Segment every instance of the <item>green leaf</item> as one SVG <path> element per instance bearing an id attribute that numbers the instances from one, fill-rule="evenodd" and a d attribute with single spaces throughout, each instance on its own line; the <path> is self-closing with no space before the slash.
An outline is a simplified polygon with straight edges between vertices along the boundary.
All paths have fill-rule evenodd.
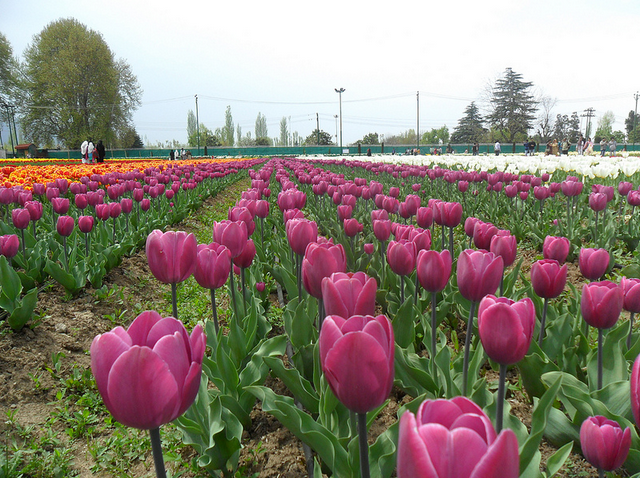
<path id="1" fill-rule="evenodd" d="M 21 330 L 31 318 L 37 302 L 38 291 L 37 289 L 33 289 L 28 293 L 19 301 L 19 305 L 15 308 L 8 318 L 8 322 L 11 328 L 15 331 Z"/>
<path id="2" fill-rule="evenodd" d="M 0 256 L 0 283 L 2 286 L 2 293 L 6 296 L 8 300 L 13 302 L 19 299 L 20 294 L 22 290 L 22 285 L 18 275 L 14 269 L 9 264 L 5 256 Z"/>
<path id="3" fill-rule="evenodd" d="M 286 369 L 282 360 L 274 357 L 264 357 L 264 361 L 275 375 L 282 380 L 285 385 L 307 410 L 314 414 L 318 413 L 319 409 L 319 398 L 309 381 L 302 377 L 297 369 Z"/>
<path id="4" fill-rule="evenodd" d="M 415 318 L 419 317 L 420 313 L 414 309 L 413 302 L 413 298 L 410 294 L 400 307 L 394 317 L 392 321 L 394 332 L 395 342 L 401 347 L 405 348 L 414 342 L 415 335 Z"/>
<path id="5" fill-rule="evenodd" d="M 546 464 L 547 468 L 548 476 L 550 478 L 556 474 L 562 467 L 571 453 L 573 449 L 573 442 L 568 442 L 547 459 L 547 463 Z"/>

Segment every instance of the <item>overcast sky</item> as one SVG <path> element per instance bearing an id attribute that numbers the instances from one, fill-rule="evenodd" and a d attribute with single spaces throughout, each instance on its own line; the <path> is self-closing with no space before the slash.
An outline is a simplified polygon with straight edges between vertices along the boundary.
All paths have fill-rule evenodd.
<path id="1" fill-rule="evenodd" d="M 418 90 L 420 131 L 447 125 L 452 132 L 470 101 L 480 102 L 487 85 L 492 84 L 509 67 L 536 86 L 536 93 L 558 99 L 553 113 L 583 112 L 588 107 L 595 108 L 596 120 L 608 109 L 616 115 L 615 129 L 624 130 L 624 120 L 635 105 L 634 95 L 640 88 L 640 68 L 637 61 L 637 34 L 640 23 L 640 0 L 464 0 L 372 2 L 340 1 L 302 2 L 290 0 L 256 1 L 222 1 L 54 0 L 0 0 L 0 27 L 18 57 L 46 25 L 58 19 L 72 17 L 100 33 L 116 57 L 126 59 L 144 91 L 141 105 L 132 118 L 140 135 L 151 142 L 170 140 L 186 141 L 187 112 L 194 109 L 197 93 L 200 123 L 212 129 L 223 126 L 226 106 L 230 104 L 234 122 L 241 125 L 243 135 L 253 131 L 259 111 L 267 117 L 269 137 L 278 137 L 280 120 L 287 116 L 291 130 L 306 138 L 316 126 L 316 113 L 321 129 L 335 136 L 339 102 L 335 88 L 342 88 L 343 142 L 346 146 L 372 131 L 389 136 L 416 127 Z"/>

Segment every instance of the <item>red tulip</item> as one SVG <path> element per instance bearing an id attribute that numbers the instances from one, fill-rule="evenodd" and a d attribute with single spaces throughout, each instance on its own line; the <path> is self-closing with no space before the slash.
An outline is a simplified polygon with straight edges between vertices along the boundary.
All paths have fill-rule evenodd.
<path id="1" fill-rule="evenodd" d="M 534 331 L 536 316 L 535 308 L 531 299 L 525 298 L 517 302 L 504 297 L 498 298 L 492 295 L 487 295 L 481 300 L 478 311 L 478 329 L 481 342 L 485 351 L 491 360 L 503 365 L 510 365 L 521 361 L 528 351 Z"/>
<path id="2" fill-rule="evenodd" d="M 582 315 L 585 321 L 594 328 L 603 329 L 607 329 L 613 327 L 616 323 L 622 310 L 624 299 L 624 293 L 621 287 L 609 281 L 603 281 L 601 282 L 592 282 L 583 286 L 581 300 L 581 309 Z"/>
<path id="3" fill-rule="evenodd" d="M 366 275 L 364 272 L 348 273 L 339 272 L 333 273 L 330 277 L 326 277 L 321 281 L 322 297 L 326 315 L 337 315 L 344 318 L 348 318 L 354 315 L 373 315 L 375 310 L 375 303 L 377 288 L 377 283 L 375 279 Z"/>
<path id="4" fill-rule="evenodd" d="M 164 233 L 159 230 L 154 230 L 149 235 L 146 242 L 146 253 L 149 267 L 154 276 L 161 282 L 166 283 L 177 283 L 185 280 L 192 275 L 196 267 L 197 249 L 197 244 L 195 236 L 182 231 L 169 231 Z"/>
<path id="5" fill-rule="evenodd" d="M 154 429 L 177 418 L 184 413 L 194 401 L 199 389 L 206 338 L 200 325 L 196 325 L 190 337 L 181 322 L 171 317 L 162 318 L 156 311 L 146 311 L 139 315 L 126 332 L 121 326 L 95 337 L 91 346 L 91 369 L 96 380 L 97 386 L 107 408 L 116 420 L 127 426 L 143 429 Z"/>
<path id="6" fill-rule="evenodd" d="M 566 284 L 567 272 L 567 265 L 560 266 L 558 261 L 551 259 L 543 259 L 533 263 L 531 267 L 531 283 L 535 293 L 540 297 L 548 299 L 558 297 L 563 291 Z"/>
<path id="7" fill-rule="evenodd" d="M 619 424 L 602 416 L 591 416 L 584 421 L 580 429 L 580 443 L 583 454 L 588 462 L 600 470 L 612 471 L 620 467 L 625 461 L 628 455 L 631 443 L 631 432 L 628 427 L 623 431 Z"/>
<path id="8" fill-rule="evenodd" d="M 210 244 L 199 244 L 197 248 L 196 266 L 194 272 L 194 277 L 197 283 L 202 287 L 208 289 L 217 289 L 223 286 L 229 277 L 231 265 L 231 257 L 230 252 L 226 246 L 214 242 Z"/>
<path id="9" fill-rule="evenodd" d="M 366 413 L 381 405 L 388 397 L 392 389 L 394 377 L 394 338 L 393 329 L 388 318 L 382 314 L 376 317 L 356 315 L 346 319 L 339 316 L 332 315 L 325 318 L 318 340 L 321 366 L 327 381 L 334 394 L 346 408 L 357 413 Z"/>
<path id="10" fill-rule="evenodd" d="M 579 268 L 584 277 L 592 281 L 599 280 L 605 273 L 609 266 L 610 258 L 608 251 L 605 249 L 585 248 L 581 248 L 579 255 Z"/>
<path id="11" fill-rule="evenodd" d="M 307 247 L 301 269 L 303 285 L 308 293 L 317 299 L 322 299 L 322 293 L 321 285 L 324 278 L 328 277 L 337 272 L 346 272 L 346 258 L 343 246 L 340 244 L 335 245 L 328 242 L 318 242 L 316 243 L 310 243 Z"/>
<path id="12" fill-rule="evenodd" d="M 496 256 L 491 252 L 467 249 L 462 251 L 458 259 L 457 268 L 457 282 L 460 293 L 466 299 L 474 302 L 478 302 L 486 295 L 495 293 L 499 285 L 503 272 L 503 261 L 500 256 Z"/>
<path id="13" fill-rule="evenodd" d="M 424 400 L 415 415 L 408 410 L 400 418 L 398 445 L 398 460 L 397 474 L 398 478 L 518 478 L 519 474 L 519 459 L 517 438 L 511 429 L 503 429 L 498 436 L 489 419 L 477 405 L 465 397 L 456 397 L 450 400 Z"/>
<path id="14" fill-rule="evenodd" d="M 393 272 L 401 276 L 406 276 L 411 274 L 415 268 L 416 258 L 416 249 L 414 243 L 403 239 L 396 241 L 390 241 L 387 247 L 387 261 Z"/>
<path id="15" fill-rule="evenodd" d="M 543 255 L 544 259 L 553 259 L 557 261 L 561 264 L 565 262 L 570 249 L 570 241 L 565 237 L 546 236 L 543 245 Z"/>
<path id="16" fill-rule="evenodd" d="M 416 264 L 417 276 L 421 286 L 427 291 L 433 293 L 442 291 L 446 286 L 450 278 L 452 266 L 452 259 L 448 249 L 444 249 L 442 252 L 427 250 L 423 250 L 419 251 Z"/>

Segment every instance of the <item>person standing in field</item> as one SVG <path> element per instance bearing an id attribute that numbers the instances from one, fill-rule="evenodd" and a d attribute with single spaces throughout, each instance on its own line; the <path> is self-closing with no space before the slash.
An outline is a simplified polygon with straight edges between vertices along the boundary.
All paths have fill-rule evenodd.
<path id="1" fill-rule="evenodd" d="M 88 144 L 89 144 L 88 140 L 85 140 L 81 145 L 80 149 L 82 157 L 82 163 L 87 165 L 88 161 L 88 153 L 87 155 L 88 149 Z"/>
<path id="2" fill-rule="evenodd" d="M 496 156 L 500 156 L 499 155 L 501 151 L 501 145 L 499 141 L 496 141 L 494 145 L 494 151 Z"/>
<path id="3" fill-rule="evenodd" d="M 96 150 L 98 154 L 97 159 L 97 163 L 103 163 L 106 155 L 105 147 L 102 140 L 99 140 L 96 146 Z"/>
<path id="4" fill-rule="evenodd" d="M 614 137 L 611 137 L 609 144 L 610 156 L 615 156 L 617 147 L 617 143 Z"/>

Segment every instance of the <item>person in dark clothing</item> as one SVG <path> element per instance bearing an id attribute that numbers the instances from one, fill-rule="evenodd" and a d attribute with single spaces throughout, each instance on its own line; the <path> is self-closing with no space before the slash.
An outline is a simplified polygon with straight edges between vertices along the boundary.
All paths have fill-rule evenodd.
<path id="1" fill-rule="evenodd" d="M 96 149 L 98 154 L 97 161 L 99 163 L 103 163 L 105 158 L 105 148 L 103 143 L 100 139 L 97 144 Z"/>

